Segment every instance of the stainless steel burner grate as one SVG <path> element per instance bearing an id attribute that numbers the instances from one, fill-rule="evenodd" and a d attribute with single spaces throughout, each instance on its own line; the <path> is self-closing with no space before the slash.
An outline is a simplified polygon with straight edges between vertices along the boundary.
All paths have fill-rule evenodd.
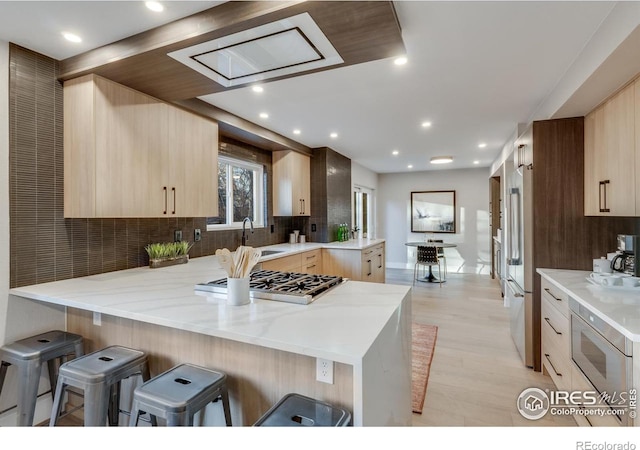
<path id="1" fill-rule="evenodd" d="M 261 270 L 250 273 L 250 294 L 252 298 L 256 298 L 303 304 L 309 304 L 326 291 L 348 280 L 341 277 L 324 275 L 308 274 L 293 272 L 285 272 L 266 270 Z M 223 294 L 227 292 L 227 277 L 196 285 L 195 289 L 200 291 Z"/>

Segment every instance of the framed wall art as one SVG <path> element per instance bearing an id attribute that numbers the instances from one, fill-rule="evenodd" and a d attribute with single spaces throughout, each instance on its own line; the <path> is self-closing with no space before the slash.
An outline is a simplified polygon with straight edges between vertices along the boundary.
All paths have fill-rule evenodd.
<path id="1" fill-rule="evenodd" d="M 455 191 L 422 191 L 420 192 L 411 192 L 411 232 L 438 233 L 456 233 L 456 216 Z"/>

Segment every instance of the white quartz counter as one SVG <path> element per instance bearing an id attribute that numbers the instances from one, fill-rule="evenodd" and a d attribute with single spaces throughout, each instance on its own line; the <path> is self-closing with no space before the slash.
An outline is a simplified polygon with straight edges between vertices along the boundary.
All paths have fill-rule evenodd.
<path id="1" fill-rule="evenodd" d="M 335 241 L 337 242 L 326 243 L 322 244 L 323 248 L 335 249 L 356 250 L 362 250 L 385 242 L 385 239 L 350 239 L 352 240 L 341 242 Z"/>
<path id="2" fill-rule="evenodd" d="M 628 338 L 636 342 L 640 342 L 640 288 L 635 292 L 620 291 L 594 285 L 585 280 L 591 272 L 584 271 L 553 269 L 536 269 L 541 276 L 595 313 L 609 324 Z"/>
<path id="3" fill-rule="evenodd" d="M 410 299 L 410 287 L 395 285 L 349 281 L 323 295 L 307 306 L 266 300 L 252 300 L 251 304 L 240 306 L 227 306 L 224 298 L 193 291 L 196 284 L 224 277 L 225 273 L 220 267 L 215 256 L 191 259 L 188 264 L 156 269 L 138 268 L 11 289 L 10 294 L 21 297 L 193 332 L 348 364 L 358 364 L 389 320 L 402 307 L 404 298 Z M 325 244 L 294 244 L 292 251 L 306 251 Z M 282 244 L 283 249 L 290 244 Z"/>

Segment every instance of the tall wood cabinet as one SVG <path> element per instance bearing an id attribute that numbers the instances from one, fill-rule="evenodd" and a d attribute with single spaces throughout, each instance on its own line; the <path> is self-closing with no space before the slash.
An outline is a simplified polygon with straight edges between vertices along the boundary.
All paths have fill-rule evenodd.
<path id="1" fill-rule="evenodd" d="M 636 114 L 640 114 L 640 110 L 636 111 L 638 103 L 636 91 L 639 86 L 637 82 L 629 85 L 585 117 L 585 216 L 637 216 L 640 210 L 636 205 L 640 198 L 636 198 L 636 183 L 635 178 L 637 154 L 640 150 L 640 146 L 636 146 Z"/>
<path id="2" fill-rule="evenodd" d="M 65 217 L 204 217 L 217 215 L 217 163 L 218 127 L 216 123 L 96 75 L 88 75 L 64 82 L 64 203 Z"/>
<path id="3" fill-rule="evenodd" d="M 311 203 L 310 194 L 310 157 L 293 151 L 276 151 L 272 153 L 273 177 L 273 200 L 274 216 L 310 216 Z"/>

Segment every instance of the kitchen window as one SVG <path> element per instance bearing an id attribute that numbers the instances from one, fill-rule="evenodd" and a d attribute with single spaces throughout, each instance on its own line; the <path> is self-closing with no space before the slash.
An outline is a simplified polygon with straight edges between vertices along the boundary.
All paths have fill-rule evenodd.
<path id="1" fill-rule="evenodd" d="M 218 194 L 219 216 L 207 218 L 207 230 L 210 231 L 225 228 L 241 228 L 243 219 L 247 217 L 252 219 L 255 227 L 264 226 L 265 208 L 266 204 L 265 197 L 265 181 L 263 165 L 243 161 L 219 155 L 218 162 Z"/>

